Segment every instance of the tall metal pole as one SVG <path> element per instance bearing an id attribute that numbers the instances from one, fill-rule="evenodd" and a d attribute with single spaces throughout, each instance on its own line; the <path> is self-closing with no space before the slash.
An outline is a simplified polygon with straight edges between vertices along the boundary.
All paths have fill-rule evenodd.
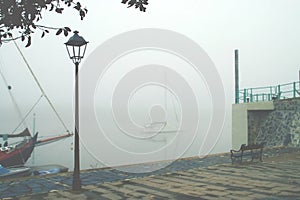
<path id="1" fill-rule="evenodd" d="M 235 103 L 238 104 L 239 102 L 239 56 L 237 48 L 235 51 Z"/>
<path id="2" fill-rule="evenodd" d="M 75 65 L 75 137 L 74 156 L 74 163 L 73 182 L 72 189 L 75 190 L 79 190 L 81 189 L 80 170 L 80 165 L 79 158 L 80 160 L 79 151 L 79 89 L 78 84 L 79 86 L 79 81 L 78 72 L 79 62 L 76 62 Z"/>

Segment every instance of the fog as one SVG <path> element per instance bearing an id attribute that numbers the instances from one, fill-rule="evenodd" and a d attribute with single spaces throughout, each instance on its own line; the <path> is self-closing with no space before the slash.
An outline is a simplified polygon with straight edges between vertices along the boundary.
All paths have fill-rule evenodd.
<path id="1" fill-rule="evenodd" d="M 67 10 L 61 16 L 46 12 L 41 23 L 53 26 L 68 26 L 77 31 L 89 42 L 85 58 L 80 65 L 81 71 L 88 69 L 90 61 L 102 44 L 115 36 L 134 30 L 149 28 L 169 30 L 184 36 L 200 46 L 214 65 L 222 84 L 225 109 L 218 114 L 226 116 L 224 120 L 213 121 L 214 103 L 214 93 L 204 71 L 197 73 L 189 62 L 174 54 L 154 49 L 131 52 L 115 60 L 96 83 L 92 86 L 83 82 L 81 86 L 82 93 L 90 87 L 96 88 L 93 94 L 93 105 L 81 103 L 80 107 L 81 117 L 80 133 L 81 139 L 81 168 L 88 168 L 175 159 L 179 157 L 200 156 L 212 153 L 227 152 L 231 147 L 231 105 L 234 101 L 233 97 L 234 91 L 233 81 L 234 77 L 234 49 L 240 49 L 240 88 L 274 85 L 297 81 L 300 59 L 298 55 L 300 46 L 300 26 L 298 22 L 300 15 L 300 2 L 296 0 L 247 0 L 243 1 L 231 0 L 222 1 L 216 0 L 188 0 L 184 2 L 176 0 L 155 1 L 151 0 L 146 13 L 141 13 L 137 10 L 129 9 L 118 1 L 91 0 L 81 2 L 90 10 L 82 22 L 75 11 Z M 74 64 L 69 60 L 64 44 L 69 37 L 56 36 L 54 31 L 41 39 L 38 31 L 34 35 L 31 47 L 24 49 L 25 43 L 17 42 L 43 88 L 70 131 L 74 130 Z M 154 64 L 165 66 L 180 75 L 190 87 L 196 104 L 198 127 L 196 132 L 179 129 L 182 117 L 191 118 L 191 112 L 183 116 L 182 107 L 189 108 L 179 94 L 174 93 L 177 88 L 172 88 L 171 75 L 162 71 L 159 76 L 162 84 L 137 85 L 129 99 L 122 99 L 128 102 L 128 110 L 132 122 L 142 129 L 148 123 L 159 121 L 168 121 L 165 130 L 176 129 L 175 134 L 159 134 L 150 138 L 141 140 L 124 133 L 124 127 L 120 129 L 118 125 L 122 125 L 122 121 L 115 121 L 111 100 L 121 79 L 128 73 L 141 66 Z M 13 43 L 4 43 L 0 48 L 0 67 L 9 85 L 23 116 L 29 111 L 39 98 L 41 94 L 19 53 Z M 63 141 L 37 148 L 28 164 L 37 165 L 55 163 L 64 165 L 72 169 L 73 163 L 73 137 Z M 35 129 L 43 137 L 62 134 L 66 131 L 43 97 L 26 119 L 27 126 L 32 130 L 35 119 Z M 4 83 L 1 79 L 0 84 L 1 103 L 0 108 L 0 133 L 11 132 L 21 121 Z M 212 135 L 208 134 L 212 127 L 222 126 L 221 131 Z M 79 96 L 83 102 L 85 97 Z M 206 65 L 199 67 L 204 70 Z M 102 58 L 98 55 L 100 64 Z M 90 109 L 94 112 L 84 112 Z M 18 130 L 24 128 L 23 124 Z M 204 146 L 209 143 L 214 145 Z"/>

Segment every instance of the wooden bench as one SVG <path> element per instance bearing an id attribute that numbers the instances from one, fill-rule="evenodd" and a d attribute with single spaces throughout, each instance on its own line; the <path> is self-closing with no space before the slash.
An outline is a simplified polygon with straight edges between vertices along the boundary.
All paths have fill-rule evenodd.
<path id="1" fill-rule="evenodd" d="M 242 163 L 244 157 L 246 156 L 251 157 L 251 161 L 252 163 L 254 159 L 259 159 L 262 163 L 262 156 L 264 145 L 262 144 L 249 144 L 251 145 L 242 144 L 239 150 L 230 150 L 231 154 L 232 165 L 235 161 L 239 161 L 237 162 Z"/>

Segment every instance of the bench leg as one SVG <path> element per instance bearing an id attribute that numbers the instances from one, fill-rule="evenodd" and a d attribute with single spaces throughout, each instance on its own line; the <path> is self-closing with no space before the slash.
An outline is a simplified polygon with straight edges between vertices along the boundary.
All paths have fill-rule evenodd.
<path id="1" fill-rule="evenodd" d="M 263 153 L 261 148 L 260 155 L 260 160 L 262 163 L 262 153 Z"/>

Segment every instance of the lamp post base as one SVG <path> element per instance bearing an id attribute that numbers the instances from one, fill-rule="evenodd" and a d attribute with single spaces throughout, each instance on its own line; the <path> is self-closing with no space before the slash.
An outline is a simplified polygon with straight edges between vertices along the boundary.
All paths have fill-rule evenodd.
<path id="1" fill-rule="evenodd" d="M 74 178 L 73 176 L 73 182 L 72 189 L 73 191 L 77 191 L 81 190 L 81 182 L 80 178 L 75 176 Z"/>

